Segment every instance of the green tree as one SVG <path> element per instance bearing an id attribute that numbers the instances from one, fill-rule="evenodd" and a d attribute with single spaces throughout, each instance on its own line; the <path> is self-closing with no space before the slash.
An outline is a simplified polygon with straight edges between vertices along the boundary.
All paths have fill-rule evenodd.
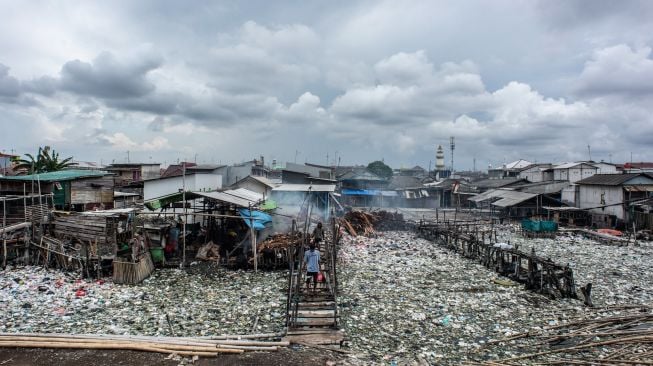
<path id="1" fill-rule="evenodd" d="M 367 167 L 367 170 L 377 175 L 382 178 L 387 179 L 391 178 L 393 174 L 393 172 L 391 168 L 382 161 L 376 161 L 369 163 Z"/>
<path id="2" fill-rule="evenodd" d="M 62 170 L 70 166 L 75 165 L 75 163 L 71 162 L 72 156 L 62 160 L 59 160 L 59 154 L 53 148 L 52 151 L 49 145 L 42 148 L 40 146 L 36 158 L 30 154 L 24 154 L 28 159 L 19 159 L 17 164 L 14 168 L 14 170 L 23 169 L 27 169 L 28 174 L 33 174 L 49 172 Z"/>

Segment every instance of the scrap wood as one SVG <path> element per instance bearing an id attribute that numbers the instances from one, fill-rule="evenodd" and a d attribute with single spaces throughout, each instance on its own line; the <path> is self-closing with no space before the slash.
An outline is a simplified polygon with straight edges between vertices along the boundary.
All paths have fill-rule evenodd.
<path id="1" fill-rule="evenodd" d="M 351 354 L 354 353 L 348 350 L 338 349 L 325 346 L 318 345 L 306 342 L 296 341 L 292 343 L 303 345 L 302 346 L 314 348 L 318 349 L 331 351 L 346 354 Z"/>
<path id="2" fill-rule="evenodd" d="M 590 348 L 621 343 L 638 342 L 646 343 L 653 342 L 653 337 L 649 336 L 636 336 L 634 337 L 625 337 L 613 339 L 607 341 L 595 342 L 578 346 L 567 347 L 534 353 L 522 355 L 502 360 L 499 361 L 503 362 L 507 362 L 525 359 L 532 358 L 544 355 Z M 653 361 L 649 364 L 653 365 Z"/>

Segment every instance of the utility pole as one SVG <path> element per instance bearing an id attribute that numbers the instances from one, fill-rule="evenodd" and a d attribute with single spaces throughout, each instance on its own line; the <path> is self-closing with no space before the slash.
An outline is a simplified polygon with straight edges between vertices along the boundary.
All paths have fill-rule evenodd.
<path id="1" fill-rule="evenodd" d="M 452 136 L 450 138 L 451 160 L 451 176 L 453 176 L 454 170 L 454 158 L 455 142 L 455 138 L 456 137 Z"/>

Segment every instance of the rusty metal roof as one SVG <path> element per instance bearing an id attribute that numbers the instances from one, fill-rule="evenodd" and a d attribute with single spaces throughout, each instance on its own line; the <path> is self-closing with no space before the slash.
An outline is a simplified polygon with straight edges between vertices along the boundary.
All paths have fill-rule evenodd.
<path id="1" fill-rule="evenodd" d="M 624 174 L 597 174 L 587 178 L 577 181 L 576 184 L 583 185 L 597 185 L 618 186 L 623 184 L 634 178 L 642 176 L 653 180 L 653 176 L 643 173 L 628 173 Z M 650 183 L 653 184 L 653 181 Z"/>

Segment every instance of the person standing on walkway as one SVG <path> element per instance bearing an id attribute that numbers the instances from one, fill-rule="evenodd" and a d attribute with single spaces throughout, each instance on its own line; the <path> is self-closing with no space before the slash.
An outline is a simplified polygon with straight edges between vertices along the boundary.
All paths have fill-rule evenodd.
<path id="1" fill-rule="evenodd" d="M 303 267 L 305 267 L 307 271 L 306 274 L 306 290 L 308 291 L 310 287 L 311 277 L 313 282 L 313 292 L 315 292 L 317 285 L 317 280 L 318 274 L 320 270 L 320 253 L 318 249 L 317 251 L 314 243 L 311 243 L 309 250 L 304 253 L 304 262 Z"/>
<path id="2" fill-rule="evenodd" d="M 317 226 L 316 227 L 313 231 L 313 240 L 315 244 L 319 251 L 320 242 L 321 243 L 324 239 L 324 230 L 321 222 L 318 222 Z"/>

